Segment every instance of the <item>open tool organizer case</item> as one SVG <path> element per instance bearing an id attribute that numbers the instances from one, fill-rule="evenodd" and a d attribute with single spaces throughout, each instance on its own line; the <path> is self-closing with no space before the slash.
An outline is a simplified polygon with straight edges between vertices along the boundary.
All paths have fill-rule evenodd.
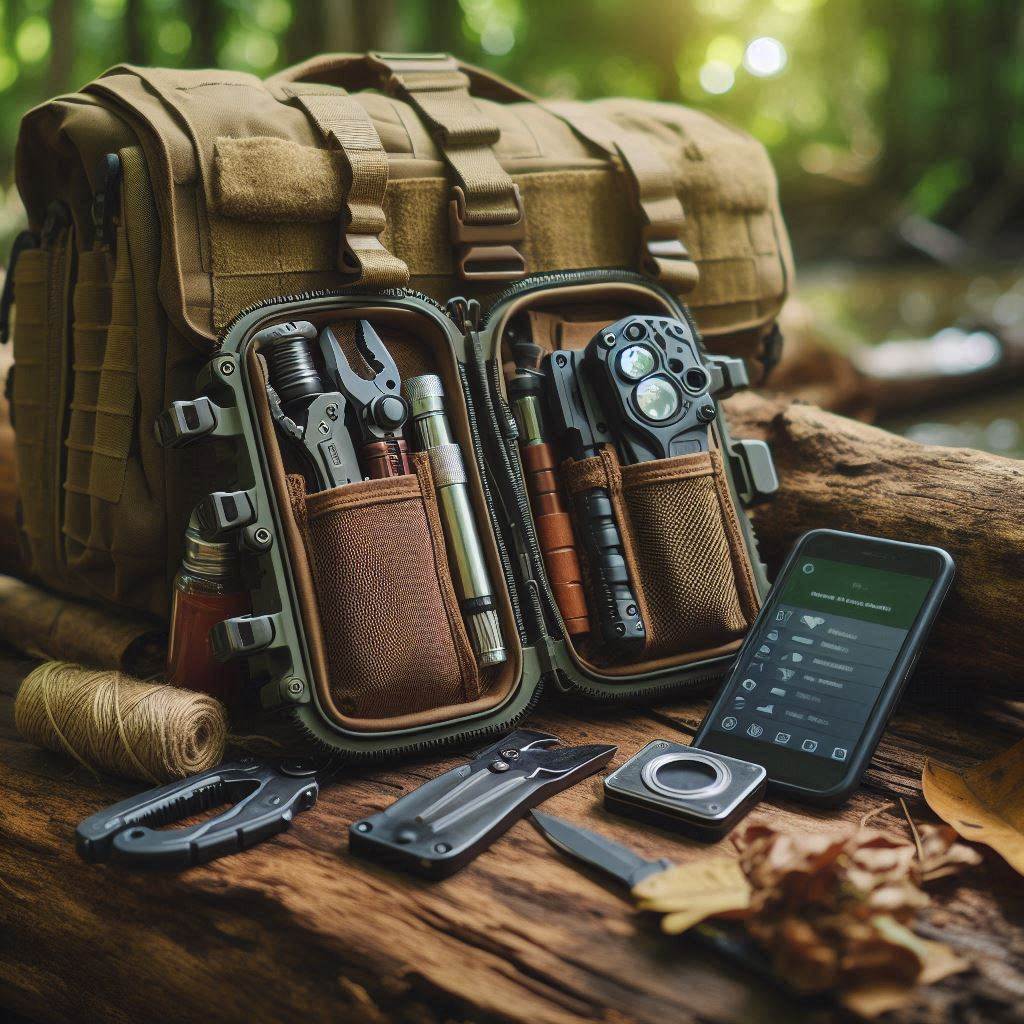
<path id="1" fill-rule="evenodd" d="M 670 294 L 631 272 L 595 271 L 546 274 L 520 280 L 498 296 L 487 311 L 462 298 L 444 305 L 411 290 L 322 294 L 267 302 L 239 316 L 201 376 L 201 397 L 172 407 L 160 422 L 166 441 L 179 446 L 210 434 L 235 440 L 237 475 L 200 505 L 198 517 L 210 537 L 237 535 L 250 563 L 254 612 L 215 627 L 213 641 L 222 657 L 246 657 L 263 710 L 277 710 L 325 745 L 355 755 L 390 752 L 507 729 L 535 705 L 545 682 L 600 699 L 647 697 L 695 688 L 721 676 L 768 588 L 744 506 L 772 491 L 775 480 L 767 450 L 758 442 L 732 442 L 717 407 L 709 425 L 709 450 L 623 466 L 611 443 L 589 458 L 560 466 L 566 507 L 580 489 L 600 485 L 609 496 L 645 634 L 628 657 L 608 652 L 595 622 L 584 636 L 570 636 L 548 575 L 530 502 L 518 427 L 509 407 L 508 382 L 515 371 L 513 348 L 528 339 L 537 354 L 567 352 L 623 317 L 674 318 L 697 337 L 688 313 Z M 479 536 L 505 655 L 500 664 L 484 664 L 460 607 L 453 583 L 452 548 L 442 526 L 435 478 L 446 470 L 425 451 L 411 451 L 407 474 L 349 482 L 309 494 L 292 446 L 283 444 L 275 393 L 266 387 L 280 336 L 303 331 L 311 352 L 326 327 L 364 380 L 373 372 L 373 356 L 359 350 L 363 331 L 383 344 L 402 381 L 432 373 L 442 381 L 444 409 L 463 455 L 473 519 Z M 699 348 L 716 400 L 746 383 L 742 360 L 708 356 Z M 305 428 L 315 434 L 319 406 Z M 383 387 L 399 389 L 392 372 Z"/>
<path id="2" fill-rule="evenodd" d="M 252 612 L 213 631 L 221 655 L 245 661 L 256 734 L 320 742 L 349 756 L 378 756 L 506 728 L 529 712 L 544 683 L 605 698 L 661 694 L 696 686 L 724 672 L 766 588 L 743 505 L 772 490 L 774 477 L 763 445 L 731 442 L 716 402 L 778 358 L 776 321 L 789 281 L 790 257 L 770 162 L 755 140 L 694 110 L 640 101 L 548 102 L 445 55 L 330 54 L 262 79 L 240 72 L 114 67 L 77 93 L 48 101 L 26 115 L 19 135 L 16 178 L 30 221 L 15 247 L 0 308 L 0 334 L 13 322 L 14 372 L 11 380 L 25 567 L 58 591 L 165 619 L 186 525 L 194 511 L 205 533 L 239 544 Z M 698 337 L 678 297 L 684 293 L 710 352 L 691 348 L 716 390 L 706 450 L 623 465 L 600 428 L 589 455 L 562 466 L 566 430 L 549 420 L 552 448 L 521 443 L 509 399 L 547 353 L 578 353 L 600 332 L 630 316 L 679 318 L 693 347 Z M 304 323 L 316 373 L 328 381 L 319 338 L 328 326 L 351 366 L 370 379 L 356 341 L 378 337 L 401 382 L 427 374 L 440 378 L 446 420 L 464 461 L 465 485 L 458 500 L 435 486 L 460 469 L 416 449 L 417 412 L 406 426 L 410 473 L 314 488 L 287 432 L 289 395 L 266 390 L 274 329 Z M 582 585 L 624 571 L 636 586 L 636 607 L 616 605 L 633 647 L 613 653 L 572 613 L 573 573 L 555 556 L 575 531 Z M 461 501 L 478 540 L 469 562 L 486 584 L 488 600 L 467 603 L 454 584 L 467 568 L 444 531 L 451 504 Z M 591 505 L 582 525 L 616 527 L 622 545 L 617 566 L 588 560 L 576 508 L 604 489 L 607 505 Z M 324 401 L 320 407 L 329 439 L 346 444 Z M 413 394 L 413 405 L 435 402 L 430 383 Z M 549 515 L 553 493 L 575 518 Z M 503 652 L 480 655 L 498 632 Z M 531 487 L 548 493 L 531 512 Z"/>

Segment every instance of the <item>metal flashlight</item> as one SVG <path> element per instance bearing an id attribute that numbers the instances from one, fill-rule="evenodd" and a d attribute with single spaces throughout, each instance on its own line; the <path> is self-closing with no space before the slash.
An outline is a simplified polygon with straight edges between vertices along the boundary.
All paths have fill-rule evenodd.
<path id="1" fill-rule="evenodd" d="M 410 378 L 403 382 L 402 391 L 411 408 L 411 418 L 418 447 L 429 454 L 453 578 L 469 636 L 479 664 L 484 667 L 503 663 L 507 657 L 494 597 L 469 495 L 468 479 L 460 447 L 455 441 L 444 409 L 444 391 L 441 379 L 433 373 Z"/>

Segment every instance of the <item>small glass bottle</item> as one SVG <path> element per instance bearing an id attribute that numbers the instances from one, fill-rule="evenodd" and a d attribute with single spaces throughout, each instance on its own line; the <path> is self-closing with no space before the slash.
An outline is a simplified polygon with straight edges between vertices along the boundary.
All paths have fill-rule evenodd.
<path id="1" fill-rule="evenodd" d="M 207 693 L 229 706 L 238 698 L 244 678 L 242 665 L 237 662 L 222 663 L 214 656 L 209 633 L 219 621 L 249 612 L 251 607 L 250 598 L 241 581 L 238 549 L 233 543 L 205 541 L 191 523 L 185 533 L 185 550 L 182 563 L 174 581 L 166 679 L 173 685 Z"/>

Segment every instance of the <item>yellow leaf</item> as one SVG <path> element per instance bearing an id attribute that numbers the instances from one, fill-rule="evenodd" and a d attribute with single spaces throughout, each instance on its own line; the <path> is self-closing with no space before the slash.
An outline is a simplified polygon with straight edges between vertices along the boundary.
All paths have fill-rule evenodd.
<path id="1" fill-rule="evenodd" d="M 927 761 L 924 768 L 922 779 L 924 796 L 931 809 L 966 839 L 988 845 L 1002 855 L 1015 870 L 1024 875 L 1024 740 L 992 759 L 967 770 L 955 770 Z"/>
<path id="2" fill-rule="evenodd" d="M 641 909 L 661 912 L 667 915 L 662 922 L 662 929 L 670 934 L 678 934 L 710 917 L 732 911 L 746 910 L 750 905 L 751 887 L 738 863 L 733 859 L 717 858 L 701 862 L 679 865 L 644 880 L 634 887 L 633 894 Z"/>

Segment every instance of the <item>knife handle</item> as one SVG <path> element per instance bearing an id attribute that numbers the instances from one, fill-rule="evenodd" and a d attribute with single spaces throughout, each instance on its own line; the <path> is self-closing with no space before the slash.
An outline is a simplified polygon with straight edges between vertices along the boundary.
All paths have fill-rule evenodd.
<path id="1" fill-rule="evenodd" d="M 354 823 L 349 829 L 349 846 L 352 853 L 431 878 L 444 878 L 454 873 L 484 850 L 532 807 L 602 768 L 615 753 L 616 747 L 603 745 L 548 749 L 558 741 L 554 736 L 522 730 L 489 747 L 468 764 L 457 766 L 403 797 L 382 812 Z"/>

